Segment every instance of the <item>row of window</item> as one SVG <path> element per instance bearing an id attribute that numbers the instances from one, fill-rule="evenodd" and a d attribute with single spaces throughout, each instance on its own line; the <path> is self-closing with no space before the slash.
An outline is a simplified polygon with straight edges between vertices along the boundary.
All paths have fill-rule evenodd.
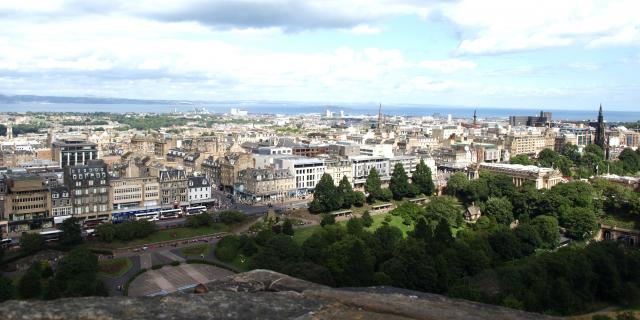
<path id="1" fill-rule="evenodd" d="M 23 197 L 25 198 L 19 197 L 21 198 L 14 198 L 13 201 L 15 203 L 31 202 L 38 201 L 44 201 L 45 199 L 45 197 Z"/>
<path id="2" fill-rule="evenodd" d="M 14 212 L 17 211 L 25 210 L 42 209 L 46 208 L 46 204 L 44 203 L 39 203 L 39 204 L 19 205 L 13 205 L 12 208 Z"/>

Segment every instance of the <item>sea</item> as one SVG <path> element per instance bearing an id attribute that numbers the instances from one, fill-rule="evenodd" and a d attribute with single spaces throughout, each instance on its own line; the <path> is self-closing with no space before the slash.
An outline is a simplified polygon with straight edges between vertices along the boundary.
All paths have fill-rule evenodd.
<path id="1" fill-rule="evenodd" d="M 311 114 L 325 114 L 328 109 L 337 117 L 341 110 L 346 116 L 369 115 L 377 115 L 379 106 L 375 104 L 343 105 L 328 105 L 305 103 L 277 102 L 220 102 L 189 104 L 182 103 L 170 104 L 146 104 L 142 103 L 130 104 L 118 104 L 52 103 L 24 102 L 22 103 L 0 103 L 0 112 L 100 112 L 123 113 L 133 112 L 152 113 L 190 112 L 202 108 L 213 113 L 229 113 L 231 108 L 235 108 L 247 111 L 251 114 L 277 114 L 288 115 Z M 472 118 L 475 109 L 480 119 L 504 119 L 512 115 L 529 116 L 538 115 L 541 110 L 537 109 L 481 107 L 475 108 L 465 107 L 429 105 L 383 105 L 383 114 L 388 115 L 448 117 L 449 113 L 453 118 Z M 545 112 L 551 112 L 554 120 L 584 121 L 596 119 L 598 110 L 595 106 L 592 110 L 556 109 L 544 109 Z M 604 114 L 606 122 L 631 122 L 640 121 L 640 111 L 614 111 L 605 109 Z"/>

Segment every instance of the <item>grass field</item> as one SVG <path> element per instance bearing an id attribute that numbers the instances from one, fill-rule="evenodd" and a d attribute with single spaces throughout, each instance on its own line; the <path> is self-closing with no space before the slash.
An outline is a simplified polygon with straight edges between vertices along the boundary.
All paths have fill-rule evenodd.
<path id="1" fill-rule="evenodd" d="M 115 259 L 104 260 L 100 261 L 100 269 L 99 274 L 103 276 L 111 277 L 115 278 L 119 277 L 123 275 L 130 270 L 132 266 L 132 261 L 128 258 L 113 258 Z"/>
<path id="2" fill-rule="evenodd" d="M 402 223 L 402 218 L 387 213 L 372 216 L 373 220 L 373 225 L 366 229 L 370 231 L 374 231 L 381 226 L 384 221 L 385 216 L 389 216 L 393 219 L 389 223 L 389 225 L 399 228 L 403 233 L 406 237 L 407 232 L 413 230 L 413 226 L 408 226 Z M 303 228 L 295 229 L 295 231 L 293 239 L 297 244 L 301 244 L 315 232 L 322 229 L 322 227 L 318 225 Z M 336 223 L 346 226 L 347 221 L 341 221 Z"/>
<path id="3" fill-rule="evenodd" d="M 203 254 L 207 255 L 210 247 L 208 244 L 200 244 L 181 249 L 181 253 L 185 256 L 189 257 L 192 256 L 199 256 Z"/>
<path id="4" fill-rule="evenodd" d="M 115 248 L 134 246 L 140 246 L 146 244 L 180 239 L 206 235 L 229 230 L 229 226 L 222 224 L 214 224 L 213 227 L 190 228 L 184 227 L 167 229 L 158 231 L 148 237 L 127 242 L 123 242 L 115 241 L 108 246 Z"/>

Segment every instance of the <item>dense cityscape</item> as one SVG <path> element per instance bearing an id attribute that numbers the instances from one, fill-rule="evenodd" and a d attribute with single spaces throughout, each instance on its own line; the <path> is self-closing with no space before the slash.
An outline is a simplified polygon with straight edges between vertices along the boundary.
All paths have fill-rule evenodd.
<path id="1" fill-rule="evenodd" d="M 640 319 L 640 7 L 638 0 L 152 0 L 0 0 L 0 320 L 246 320 L 332 320 L 339 319 L 404 320 L 629 320 Z"/>
<path id="2" fill-rule="evenodd" d="M 631 304 L 637 282 L 639 197 L 640 139 L 637 123 L 607 123 L 602 105 L 591 122 L 556 121 L 550 112 L 486 120 L 477 111 L 466 120 L 443 116 L 386 116 L 381 105 L 377 116 L 349 115 L 328 108 L 324 114 L 281 115 L 250 114 L 237 107 L 224 114 L 209 113 L 204 107 L 181 113 L 2 113 L 1 130 L 0 226 L 4 254 L 0 296 L 3 300 L 95 295 L 155 296 L 187 291 L 225 275 L 255 269 L 268 269 L 329 286 L 360 286 L 383 285 L 437 293 L 532 311 L 564 315 L 593 311 L 593 303 Z M 528 288 L 533 280 L 504 278 L 504 272 L 533 276 L 528 268 L 562 261 L 568 270 L 546 275 L 577 280 L 563 283 L 566 291 Z M 597 277 L 573 273 L 577 263 L 586 264 Z M 612 269 L 601 270 L 603 261 L 615 256 L 624 264 L 607 262 Z M 87 276 L 64 275 L 75 268 L 86 268 Z M 607 277 L 620 278 L 616 294 Z M 486 280 L 499 287 L 498 292 L 489 292 Z M 588 290 L 576 297 L 574 290 Z"/>

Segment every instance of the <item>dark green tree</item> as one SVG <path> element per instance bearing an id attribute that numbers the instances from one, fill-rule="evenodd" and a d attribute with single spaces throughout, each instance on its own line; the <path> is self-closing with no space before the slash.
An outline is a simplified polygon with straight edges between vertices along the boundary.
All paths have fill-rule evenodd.
<path id="1" fill-rule="evenodd" d="M 64 220 L 59 226 L 59 228 L 62 232 L 61 243 L 67 245 L 76 245 L 82 243 L 82 233 L 80 223 L 81 223 L 76 217 L 72 217 Z"/>
<path id="2" fill-rule="evenodd" d="M 400 200 L 405 197 L 409 194 L 409 184 L 408 177 L 404 169 L 404 166 L 400 163 L 395 163 L 394 170 L 391 177 L 389 188 L 391 191 L 395 200 Z"/>
<path id="3" fill-rule="evenodd" d="M 331 214 L 324 214 L 322 217 L 320 224 L 323 227 L 327 225 L 331 225 L 335 224 L 335 216 Z"/>
<path id="4" fill-rule="evenodd" d="M 369 173 L 365 182 L 364 189 L 367 194 L 368 192 L 367 202 L 372 203 L 383 195 L 382 194 L 381 182 L 378 171 L 372 167 Z"/>
<path id="5" fill-rule="evenodd" d="M 532 165 L 534 165 L 534 163 L 527 155 L 523 154 L 519 154 L 510 158 L 509 163 L 510 161 L 510 164 Z"/>
<path id="6" fill-rule="evenodd" d="M 571 237 L 578 239 L 587 239 L 591 237 L 597 226 L 597 218 L 593 209 L 582 207 L 575 207 L 570 209 L 566 216 L 562 220 L 562 225 L 566 228 L 567 234 Z"/>
<path id="7" fill-rule="evenodd" d="M 351 206 L 355 204 L 356 200 L 356 196 L 354 191 L 353 191 L 351 183 L 345 175 L 339 182 L 339 185 L 336 192 L 342 196 L 342 208 L 347 209 L 351 208 Z"/>
<path id="8" fill-rule="evenodd" d="M 32 254 L 41 250 L 44 249 L 46 245 L 45 240 L 41 235 L 37 234 L 31 234 L 27 233 L 22 235 L 20 239 L 20 245 L 21 251 L 27 254 Z"/>
<path id="9" fill-rule="evenodd" d="M 425 205 L 426 216 L 429 220 L 438 222 L 442 218 L 447 219 L 449 225 L 457 226 L 461 225 L 463 219 L 462 214 L 462 207 L 457 199 L 453 197 L 449 196 L 442 196 L 438 197 L 433 197 L 430 202 Z"/>
<path id="10" fill-rule="evenodd" d="M 429 227 L 425 218 L 419 218 L 411 234 L 414 238 L 421 239 L 424 241 L 427 241 L 433 237 L 432 231 Z"/>
<path id="11" fill-rule="evenodd" d="M 415 170 L 412 175 L 412 184 L 418 188 L 419 192 L 425 195 L 429 196 L 433 195 L 435 191 L 435 187 L 434 183 L 432 179 L 432 173 L 429 167 L 425 163 L 423 159 L 421 159 L 419 164 L 417 165 Z"/>
<path id="12" fill-rule="evenodd" d="M 38 260 L 31 265 L 27 271 L 21 278 L 19 282 L 18 288 L 21 299 L 30 299 L 37 298 L 41 295 L 42 291 L 41 276 L 41 265 Z"/>
<path id="13" fill-rule="evenodd" d="M 555 248 L 558 244 L 560 236 L 559 230 L 558 221 L 555 217 L 551 216 L 544 215 L 540 215 L 531 220 L 532 227 L 536 230 L 540 237 L 542 246 L 547 249 L 551 249 Z"/>
<path id="14" fill-rule="evenodd" d="M 293 225 L 290 219 L 285 219 L 285 220 L 282 227 L 282 233 L 293 237 L 294 233 Z"/>
<path id="15" fill-rule="evenodd" d="M 54 278 L 49 284 L 53 286 L 51 290 L 60 297 L 103 296 L 109 295 L 107 289 L 98 277 L 99 266 L 97 257 L 86 248 L 80 247 L 73 250 L 64 258 L 59 262 Z"/>
<path id="16" fill-rule="evenodd" d="M 372 226 L 373 224 L 373 219 L 370 214 L 368 210 L 367 211 L 366 209 L 361 218 L 362 218 L 362 222 L 364 226 L 365 227 L 367 228 Z"/>
<path id="17" fill-rule="evenodd" d="M 331 175 L 325 173 L 321 178 L 315 188 L 314 193 L 314 198 L 309 208 L 314 213 L 327 212 L 335 210 L 342 206 L 342 197 L 339 197 Z"/>
<path id="18" fill-rule="evenodd" d="M 450 176 L 448 182 L 447 181 L 446 193 L 453 196 L 459 196 L 463 194 L 466 190 L 469 183 L 469 179 L 467 177 L 464 173 L 458 172 Z"/>
<path id="19" fill-rule="evenodd" d="M 482 208 L 482 212 L 488 216 L 494 217 L 497 222 L 504 225 L 509 225 L 514 220 L 512 210 L 513 212 L 513 208 L 511 202 L 506 198 L 491 197 L 483 204 Z"/>
<path id="20" fill-rule="evenodd" d="M 15 295 L 15 289 L 11 280 L 5 277 L 1 274 L 0 275 L 0 302 L 5 302 L 3 301 L 14 299 Z"/>
<path id="21" fill-rule="evenodd" d="M 545 147 L 538 155 L 538 166 L 543 167 L 555 167 L 556 162 L 558 159 L 560 155 L 556 152 L 550 149 L 546 148 Z"/>
<path id="22" fill-rule="evenodd" d="M 366 197 L 364 193 L 360 191 L 355 191 L 354 194 L 354 205 L 357 207 L 362 207 L 366 201 Z"/>

